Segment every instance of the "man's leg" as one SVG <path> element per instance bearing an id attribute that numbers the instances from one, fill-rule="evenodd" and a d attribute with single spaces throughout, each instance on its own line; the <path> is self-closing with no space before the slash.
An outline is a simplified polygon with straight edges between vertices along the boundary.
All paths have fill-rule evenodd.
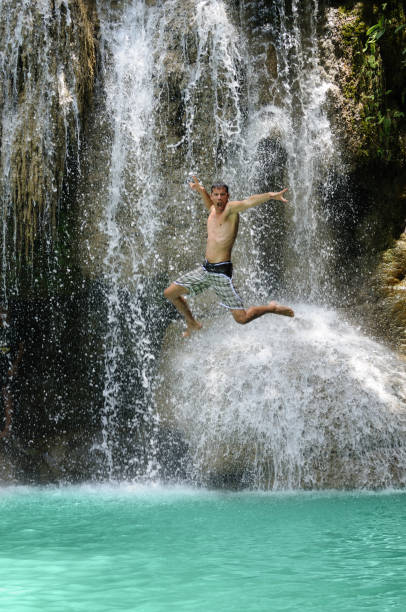
<path id="1" fill-rule="evenodd" d="M 185 332 L 183 333 L 184 337 L 189 337 L 193 331 L 196 331 L 202 328 L 202 324 L 195 320 L 183 295 L 189 294 L 189 290 L 185 287 L 172 283 L 169 287 L 164 290 L 164 296 L 174 305 L 177 310 L 185 319 L 187 328 Z"/>
<path id="2" fill-rule="evenodd" d="M 286 306 L 281 305 L 274 301 L 271 301 L 268 305 L 262 306 L 253 306 L 247 309 L 235 309 L 237 310 L 232 309 L 231 312 L 236 322 L 242 324 L 246 324 L 257 318 L 261 317 L 265 314 L 269 313 L 287 316 L 294 317 L 294 311 L 290 308 Z"/>

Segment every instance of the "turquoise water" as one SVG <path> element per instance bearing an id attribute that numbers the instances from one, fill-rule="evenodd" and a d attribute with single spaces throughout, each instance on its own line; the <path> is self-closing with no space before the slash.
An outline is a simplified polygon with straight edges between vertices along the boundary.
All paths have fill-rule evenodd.
<path id="1" fill-rule="evenodd" d="M 226 493 L 192 489 L 117 485 L 41 489 L 21 487 L 0 489 L 0 609 L 8 612 L 65 611 L 109 612 L 138 610 L 147 612 L 170 611 L 362 611 L 406 611 L 406 493 Z"/>

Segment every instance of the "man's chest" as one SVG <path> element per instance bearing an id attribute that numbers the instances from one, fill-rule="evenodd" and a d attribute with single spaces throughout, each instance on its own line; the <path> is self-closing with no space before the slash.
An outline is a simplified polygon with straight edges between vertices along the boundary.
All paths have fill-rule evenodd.
<path id="1" fill-rule="evenodd" d="M 234 233 L 234 224 L 230 218 L 221 217 L 217 217 L 211 214 L 208 219 L 207 226 L 208 233 L 209 237 L 220 239 L 225 239 L 232 236 Z"/>

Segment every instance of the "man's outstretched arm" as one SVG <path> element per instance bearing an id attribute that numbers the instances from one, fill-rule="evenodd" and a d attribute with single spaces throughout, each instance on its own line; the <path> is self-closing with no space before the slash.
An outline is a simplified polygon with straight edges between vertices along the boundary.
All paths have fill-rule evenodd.
<path id="1" fill-rule="evenodd" d="M 228 204 L 228 210 L 233 213 L 239 213 L 244 211 L 255 206 L 259 205 L 272 199 L 281 201 L 281 202 L 285 203 L 289 202 L 283 197 L 287 190 L 286 188 L 279 192 L 269 192 L 261 194 L 253 195 L 249 197 L 242 201 L 233 201 Z"/>
<path id="2" fill-rule="evenodd" d="M 210 196 L 202 184 L 201 184 L 196 176 L 193 176 L 193 182 L 190 182 L 189 184 L 192 190 L 199 192 L 207 209 L 210 210 L 213 205 L 213 203 L 210 197 Z"/>

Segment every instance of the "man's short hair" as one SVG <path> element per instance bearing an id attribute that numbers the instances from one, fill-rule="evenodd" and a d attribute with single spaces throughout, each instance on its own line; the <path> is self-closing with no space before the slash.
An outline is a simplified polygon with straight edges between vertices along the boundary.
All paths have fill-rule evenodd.
<path id="1" fill-rule="evenodd" d="M 228 195 L 229 193 L 229 189 L 227 184 L 220 182 L 216 183 L 211 186 L 211 193 L 212 193 L 214 188 L 225 188 L 227 192 Z"/>

